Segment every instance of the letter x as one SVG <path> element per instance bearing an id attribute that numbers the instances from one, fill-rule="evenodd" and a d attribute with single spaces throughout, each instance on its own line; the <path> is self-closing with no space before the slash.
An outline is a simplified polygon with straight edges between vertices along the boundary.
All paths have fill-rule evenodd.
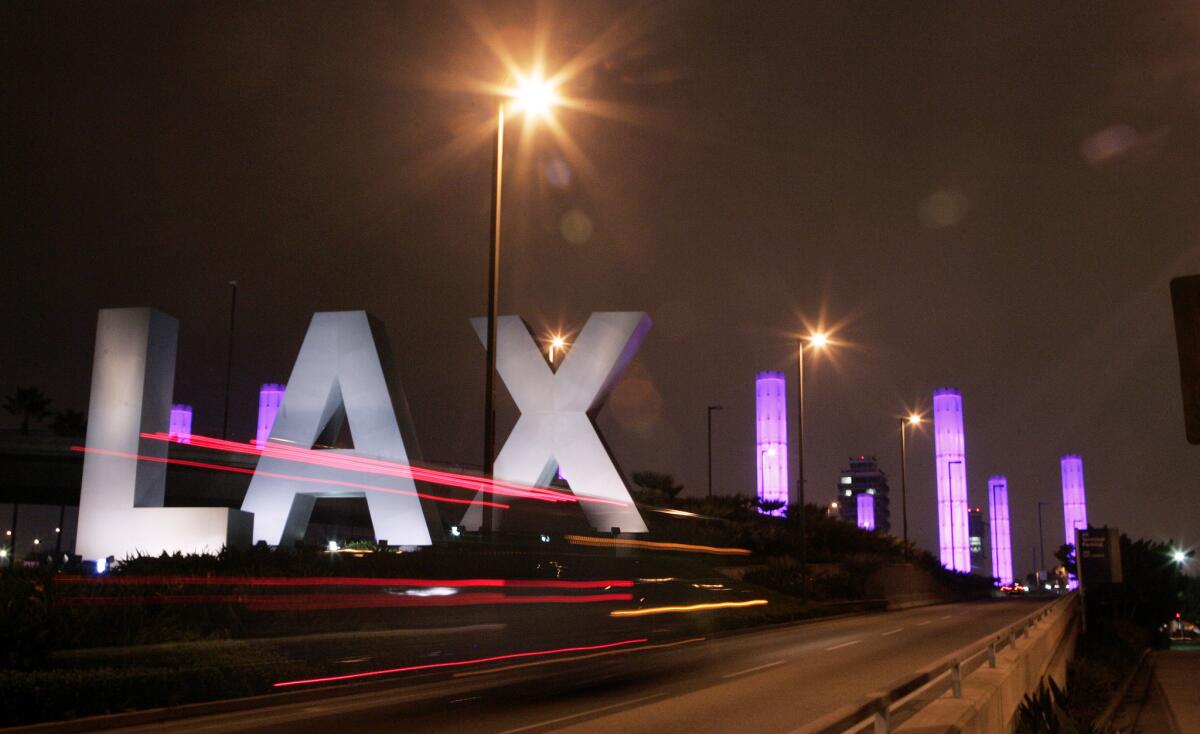
<path id="1" fill-rule="evenodd" d="M 527 324 L 518 316 L 502 316 L 497 321 L 497 370 L 522 413 L 495 461 L 494 474 L 497 479 L 535 486 L 547 486 L 560 466 L 575 496 L 599 498 L 610 502 L 581 502 L 591 525 L 602 532 L 618 526 L 622 532 L 647 532 L 645 524 L 635 506 L 627 487 L 592 420 L 651 327 L 651 320 L 644 312 L 601 312 L 592 314 L 556 371 L 552 369 Z M 486 318 L 473 318 L 471 323 L 486 348 Z"/>

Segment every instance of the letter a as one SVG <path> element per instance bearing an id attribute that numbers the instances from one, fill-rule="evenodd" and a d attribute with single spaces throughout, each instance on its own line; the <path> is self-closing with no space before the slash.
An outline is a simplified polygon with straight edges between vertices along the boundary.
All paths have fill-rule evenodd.
<path id="1" fill-rule="evenodd" d="M 643 312 L 593 312 L 556 371 L 552 370 L 526 323 L 517 316 L 501 316 L 497 321 L 497 370 L 522 413 L 495 461 L 495 478 L 535 486 L 547 486 L 559 466 L 593 527 L 606 532 L 617 526 L 624 532 L 644 532 L 648 531 L 591 417 L 599 410 L 651 326 L 651 319 Z M 475 318 L 470 321 L 486 347 L 486 319 Z"/>
<path id="2" fill-rule="evenodd" d="M 405 445 L 417 449 L 409 429 L 407 405 L 398 384 L 391 391 L 376 346 L 380 325 L 363 311 L 315 313 L 295 364 L 267 446 L 249 486 L 241 509 L 254 513 L 254 540 L 284 546 L 302 540 L 317 497 L 365 496 L 377 539 L 385 539 L 392 545 L 429 545 L 431 541 L 427 515 L 412 478 L 290 460 L 270 450 L 275 446 L 311 451 L 311 458 L 361 456 L 408 465 L 409 455 Z M 354 450 L 312 449 L 322 435 L 336 434 L 344 417 L 352 433 Z M 396 406 L 402 420 L 398 424 Z"/>

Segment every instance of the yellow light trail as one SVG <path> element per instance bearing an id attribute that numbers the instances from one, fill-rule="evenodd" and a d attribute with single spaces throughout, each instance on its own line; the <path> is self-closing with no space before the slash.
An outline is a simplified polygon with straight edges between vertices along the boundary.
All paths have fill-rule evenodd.
<path id="1" fill-rule="evenodd" d="M 628 610 L 618 610 L 610 612 L 610 616 L 617 617 L 631 617 L 670 613 L 687 613 L 730 608 L 740 608 L 754 606 L 765 605 L 769 602 L 763 598 L 739 602 L 702 603 L 693 605 L 656 607 Z"/>
<path id="2" fill-rule="evenodd" d="M 664 542 L 647 541 L 619 538 L 607 538 L 572 535 L 565 535 L 565 539 L 572 544 L 600 546 L 610 546 L 640 548 L 652 550 L 658 550 L 684 552 L 693 552 L 725 555 L 750 555 L 751 551 L 747 549 L 698 545 Z"/>

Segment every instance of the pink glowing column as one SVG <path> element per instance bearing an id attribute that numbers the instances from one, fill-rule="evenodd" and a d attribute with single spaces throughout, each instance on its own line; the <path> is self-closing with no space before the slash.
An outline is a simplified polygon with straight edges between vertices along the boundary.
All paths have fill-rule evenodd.
<path id="1" fill-rule="evenodd" d="M 1065 543 L 1074 545 L 1076 541 L 1075 536 L 1075 529 L 1086 530 L 1088 526 L 1082 456 L 1069 454 L 1061 457 L 1061 466 Z M 1078 583 L 1073 574 L 1068 581 L 1070 588 L 1075 588 Z"/>
<path id="2" fill-rule="evenodd" d="M 992 571 L 1000 586 L 1011 584 L 1013 580 L 1012 566 L 1011 535 L 1006 478 L 1002 476 L 993 476 L 988 479 L 988 490 L 990 513 Z"/>
<path id="3" fill-rule="evenodd" d="M 959 390 L 951 388 L 940 388 L 933 393 L 933 402 L 940 558 L 942 565 L 952 570 L 970 573 L 967 509 L 967 474 L 965 464 L 965 444 L 963 424 L 962 397 Z"/>
<path id="4" fill-rule="evenodd" d="M 192 435 L 192 423 L 193 411 L 192 406 L 183 404 L 173 404 L 170 412 L 169 429 L 169 437 L 181 443 L 190 443 Z"/>
<path id="5" fill-rule="evenodd" d="M 875 496 L 864 492 L 857 496 L 857 525 L 859 528 L 871 531 L 875 530 Z"/>
<path id="6" fill-rule="evenodd" d="M 258 445 L 263 445 L 268 442 L 275 419 L 285 394 L 286 386 L 281 384 L 263 384 L 260 390 L 260 394 L 256 438 Z"/>
<path id="7" fill-rule="evenodd" d="M 761 372 L 756 377 L 756 440 L 757 462 L 757 496 L 763 501 L 782 502 L 784 506 L 770 514 L 781 516 L 785 514 L 789 498 L 787 468 L 787 417 L 786 380 L 782 372 Z"/>

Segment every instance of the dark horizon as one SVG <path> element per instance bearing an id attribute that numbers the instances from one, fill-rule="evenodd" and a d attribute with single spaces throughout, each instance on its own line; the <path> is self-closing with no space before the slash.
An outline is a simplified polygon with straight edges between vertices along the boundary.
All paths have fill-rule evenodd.
<path id="1" fill-rule="evenodd" d="M 1200 19 L 1189 4 L 1028 6 L 813 7 L 590 3 L 559 7 L 541 20 L 551 29 L 550 68 L 577 55 L 608 28 L 625 28 L 569 90 L 614 109 L 617 120 L 565 109 L 558 117 L 587 161 L 572 157 L 545 129 L 510 142 L 500 313 L 522 315 L 538 330 L 580 328 L 592 310 L 645 310 L 656 324 L 597 421 L 621 469 L 671 472 L 696 496 L 706 489 L 705 407 L 714 403 L 714 483 L 717 493 L 754 493 L 754 373 L 783 370 L 795 412 L 794 336 L 807 324 L 833 327 L 838 349 L 809 363 L 805 458 L 809 502 L 829 502 L 848 456 L 876 455 L 891 481 L 892 533 L 900 534 L 898 419 L 912 408 L 929 414 L 932 390 L 949 385 L 963 390 L 971 505 L 985 507 L 988 475 L 1009 477 L 1015 571 L 1023 577 L 1037 536 L 1036 501 L 1047 501 L 1046 558 L 1062 543 L 1060 454 L 1083 455 L 1091 524 L 1115 526 L 1130 536 L 1193 543 L 1200 537 L 1200 448 L 1186 444 L 1167 282 L 1200 271 Z M 424 456 L 434 462 L 479 464 L 484 354 L 466 319 L 484 314 L 491 160 L 484 129 L 494 100 L 454 87 L 454 80 L 501 81 L 501 67 L 469 20 L 485 16 L 524 64 L 540 16 L 524 3 L 496 3 L 476 11 L 425 3 L 340 7 L 125 4 L 4 7 L 7 270 L 0 394 L 36 384 L 61 408 L 86 410 L 97 309 L 154 305 L 181 320 L 175 399 L 196 406 L 195 432 L 219 436 L 224 395 L 228 280 L 240 282 L 230 438 L 252 437 L 260 383 L 285 382 L 309 320 L 319 310 L 366 309 L 383 320 Z M 909 441 L 909 532 L 926 549 L 937 550 L 931 426 Z M 500 437 L 507 434 L 516 410 L 500 389 Z"/>

